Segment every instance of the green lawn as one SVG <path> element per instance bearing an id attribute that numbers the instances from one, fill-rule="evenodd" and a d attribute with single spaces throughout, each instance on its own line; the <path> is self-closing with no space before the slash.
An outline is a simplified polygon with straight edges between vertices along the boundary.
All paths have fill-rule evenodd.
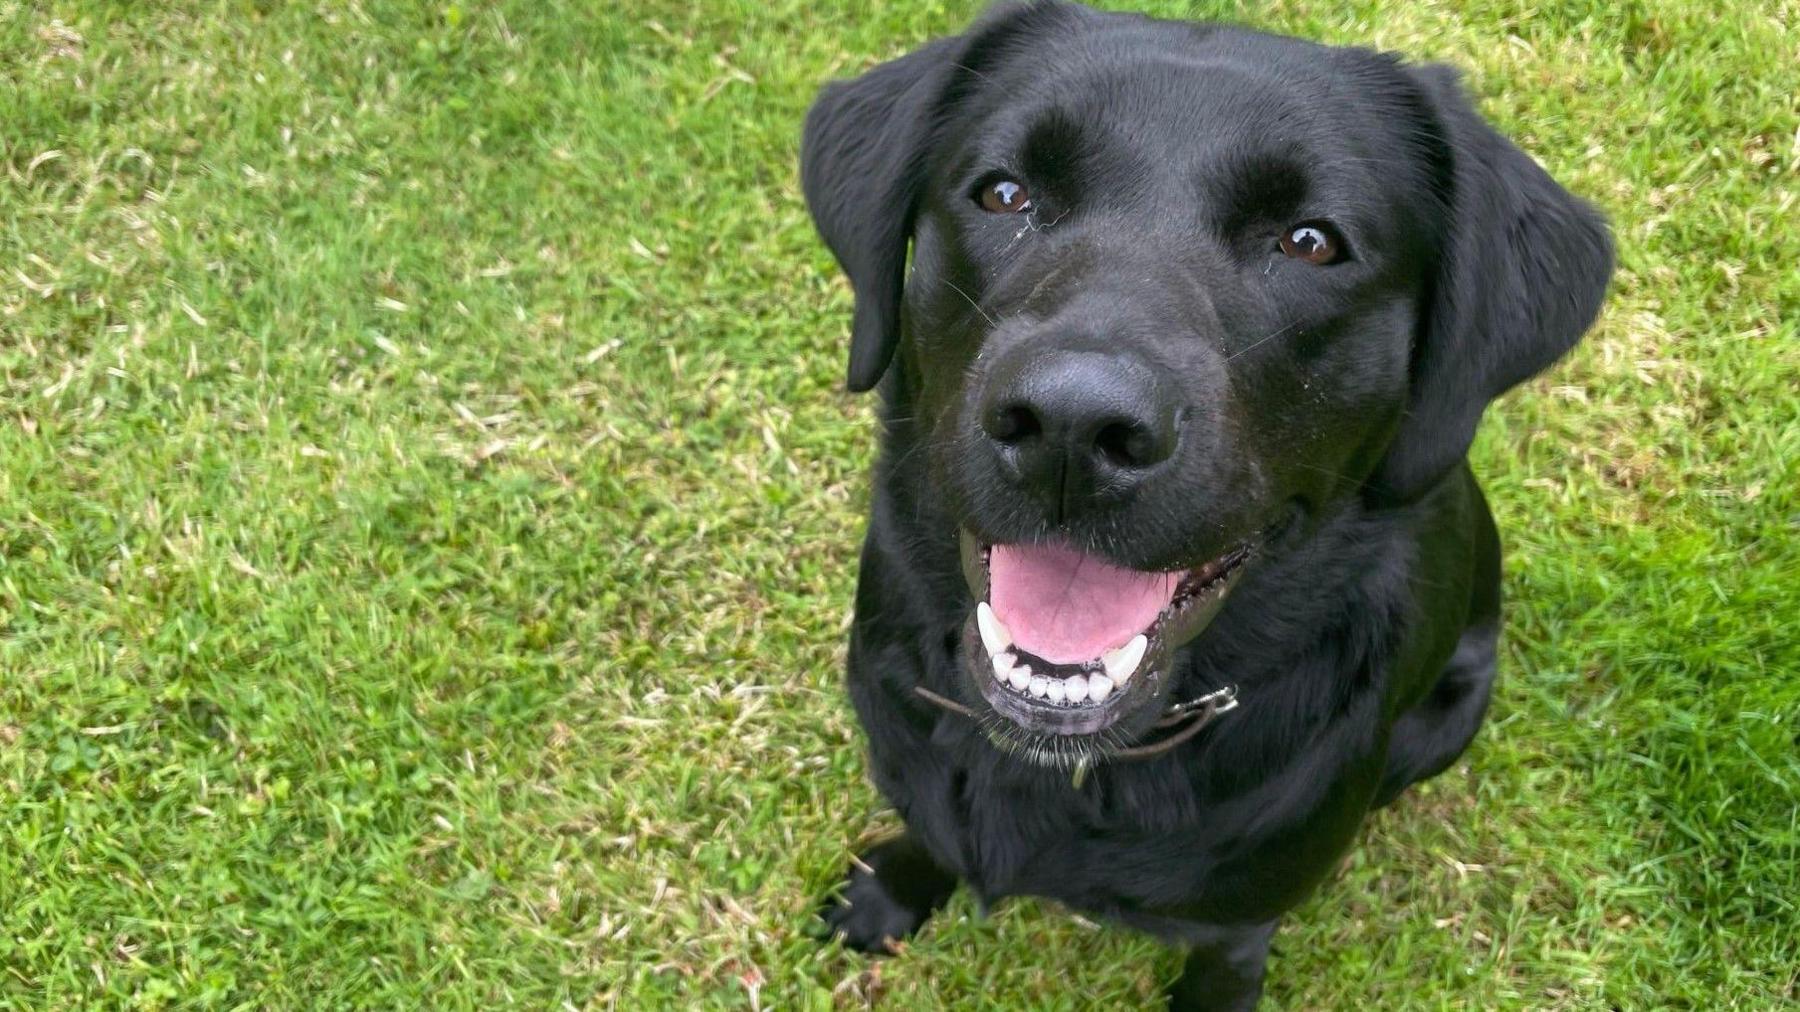
<path id="1" fill-rule="evenodd" d="M 805 937 L 809 911 L 857 843 L 896 824 L 868 784 L 840 673 L 871 444 L 870 403 L 840 390 L 849 295 L 807 222 L 794 175 L 799 120 L 816 85 L 964 24 L 976 6 L 803 0 L 615 0 L 399 7 L 370 0 L 123 4 L 0 1 L 0 1007 L 552 1008 L 1139 1007 L 1176 974 L 1179 957 L 1143 939 L 1021 901 L 984 918 L 962 897 L 897 959 L 873 965 Z M 1571 360 L 1492 410 L 1474 455 L 1507 537 L 1510 619 L 1496 708 L 1465 763 L 1376 818 L 1337 879 L 1286 923 L 1271 965 L 1270 1008 L 1774 1008 L 1800 994 L 1800 4 L 1793 0 L 1276 0 L 1156 7 L 1458 62 L 1493 119 L 1614 219 L 1622 265 L 1603 321 Z"/>

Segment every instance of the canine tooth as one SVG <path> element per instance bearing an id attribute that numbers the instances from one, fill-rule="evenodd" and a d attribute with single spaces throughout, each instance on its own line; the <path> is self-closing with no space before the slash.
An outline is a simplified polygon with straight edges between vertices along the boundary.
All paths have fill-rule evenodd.
<path id="1" fill-rule="evenodd" d="M 990 655 L 997 655 L 1007 650 L 1014 644 L 1009 631 L 997 617 L 988 603 L 984 601 L 978 604 L 976 614 L 979 632 L 983 643 Z"/>
<path id="2" fill-rule="evenodd" d="M 1060 703 L 1064 701 L 1066 692 L 1064 679 L 1049 679 L 1046 686 L 1046 696 L 1052 703 Z"/>
<path id="3" fill-rule="evenodd" d="M 1040 676 L 1033 676 L 1028 683 L 1028 689 L 1031 695 L 1040 698 L 1046 695 L 1048 688 L 1048 680 Z"/>
<path id="4" fill-rule="evenodd" d="M 1121 685 L 1131 677 L 1142 660 L 1147 649 L 1147 637 L 1140 633 L 1125 645 L 1102 656 L 1102 660 L 1106 673 L 1115 684 Z"/>
<path id="5" fill-rule="evenodd" d="M 1088 676 L 1088 696 L 1095 702 L 1099 702 L 1105 699 L 1113 689 L 1113 683 L 1107 675 L 1097 673 Z"/>
<path id="6" fill-rule="evenodd" d="M 1066 699 L 1074 703 L 1080 703 L 1086 700 L 1089 694 L 1089 686 L 1088 677 L 1082 673 L 1066 678 L 1063 682 Z"/>
<path id="7" fill-rule="evenodd" d="M 1030 667 L 1026 665 L 1020 665 L 1011 669 L 1006 676 L 1006 681 L 1014 690 L 1022 692 L 1026 691 L 1032 679 L 1032 673 Z"/>
<path id="8" fill-rule="evenodd" d="M 1009 651 L 994 654 L 991 659 L 995 677 L 1004 681 L 1014 669 L 1016 662 L 1016 657 Z"/>

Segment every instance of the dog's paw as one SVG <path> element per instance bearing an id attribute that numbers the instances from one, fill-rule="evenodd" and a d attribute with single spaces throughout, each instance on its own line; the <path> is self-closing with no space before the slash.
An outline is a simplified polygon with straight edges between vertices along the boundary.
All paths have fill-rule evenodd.
<path id="1" fill-rule="evenodd" d="M 936 904 L 909 904 L 894 896 L 877 876 L 862 865 L 852 868 L 844 885 L 825 898 L 818 911 L 825 938 L 836 937 L 846 946 L 857 951 L 877 955 L 898 955 L 902 941 L 918 929 L 930 915 Z"/>

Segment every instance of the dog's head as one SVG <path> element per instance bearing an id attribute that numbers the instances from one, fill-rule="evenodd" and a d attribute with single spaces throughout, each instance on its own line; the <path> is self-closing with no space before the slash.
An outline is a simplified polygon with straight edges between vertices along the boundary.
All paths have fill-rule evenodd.
<path id="1" fill-rule="evenodd" d="M 1143 732 L 1169 702 L 1164 683 L 1175 651 L 1202 631 L 1263 551 L 1339 504 L 1397 507 L 1425 495 L 1462 462 L 1486 402 L 1553 362 L 1576 341 L 1598 309 L 1612 261 L 1604 223 L 1479 118 L 1447 69 L 1407 66 L 1387 56 L 1220 27 L 1160 21 L 1043 3 L 996 9 L 962 36 L 939 41 L 824 90 L 807 119 L 801 170 L 810 211 L 856 292 L 848 386 L 865 391 L 884 378 L 923 439 L 931 493 L 945 505 L 976 603 L 964 635 L 969 688 L 1022 733 L 1105 745 Z"/>

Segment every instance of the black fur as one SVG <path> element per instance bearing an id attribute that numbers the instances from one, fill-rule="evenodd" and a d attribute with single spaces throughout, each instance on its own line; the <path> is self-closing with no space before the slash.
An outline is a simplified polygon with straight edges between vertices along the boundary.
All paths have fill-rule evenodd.
<path id="1" fill-rule="evenodd" d="M 812 215 L 857 293 L 848 382 L 854 390 L 881 384 L 884 424 L 850 650 L 848 690 L 869 738 L 871 777 L 906 820 L 907 835 L 873 850 L 825 918 L 854 947 L 879 950 L 918 925 L 961 880 L 983 897 L 1039 894 L 1192 947 L 1188 971 L 1169 993 L 1177 1008 L 1246 1008 L 1256 1002 L 1274 924 L 1332 871 L 1369 810 L 1450 764 L 1477 732 L 1492 682 L 1499 617 L 1499 538 L 1464 456 L 1484 405 L 1571 348 L 1597 311 L 1611 267 L 1604 223 L 1480 120 L 1447 70 L 1230 28 L 1153 20 L 1040 2 L 994 9 L 969 31 L 825 89 L 807 120 L 801 171 Z M 975 601 L 957 563 L 959 527 L 991 543 L 1059 537 L 1142 570 L 1191 567 L 1254 534 L 1262 545 L 1221 612 L 1173 661 L 1168 699 L 1236 684 L 1242 706 L 1166 756 L 1099 765 L 1081 782 L 1001 752 L 979 727 L 998 718 L 972 689 L 959 638 Z M 1127 494 L 1063 509 L 1025 495 L 982 435 L 978 404 L 1010 360 L 1068 350 L 1130 358 L 1182 414 L 1180 450 Z M 1339 224 L 1351 256 L 1319 267 L 1281 257 L 1274 240 L 1298 220 Z M 1030 185 L 1039 213 L 998 217 L 975 206 L 974 193 L 997 172 Z M 977 722 L 919 699 L 918 685 L 980 713 Z M 1153 709 L 1120 726 L 1143 733 Z"/>

